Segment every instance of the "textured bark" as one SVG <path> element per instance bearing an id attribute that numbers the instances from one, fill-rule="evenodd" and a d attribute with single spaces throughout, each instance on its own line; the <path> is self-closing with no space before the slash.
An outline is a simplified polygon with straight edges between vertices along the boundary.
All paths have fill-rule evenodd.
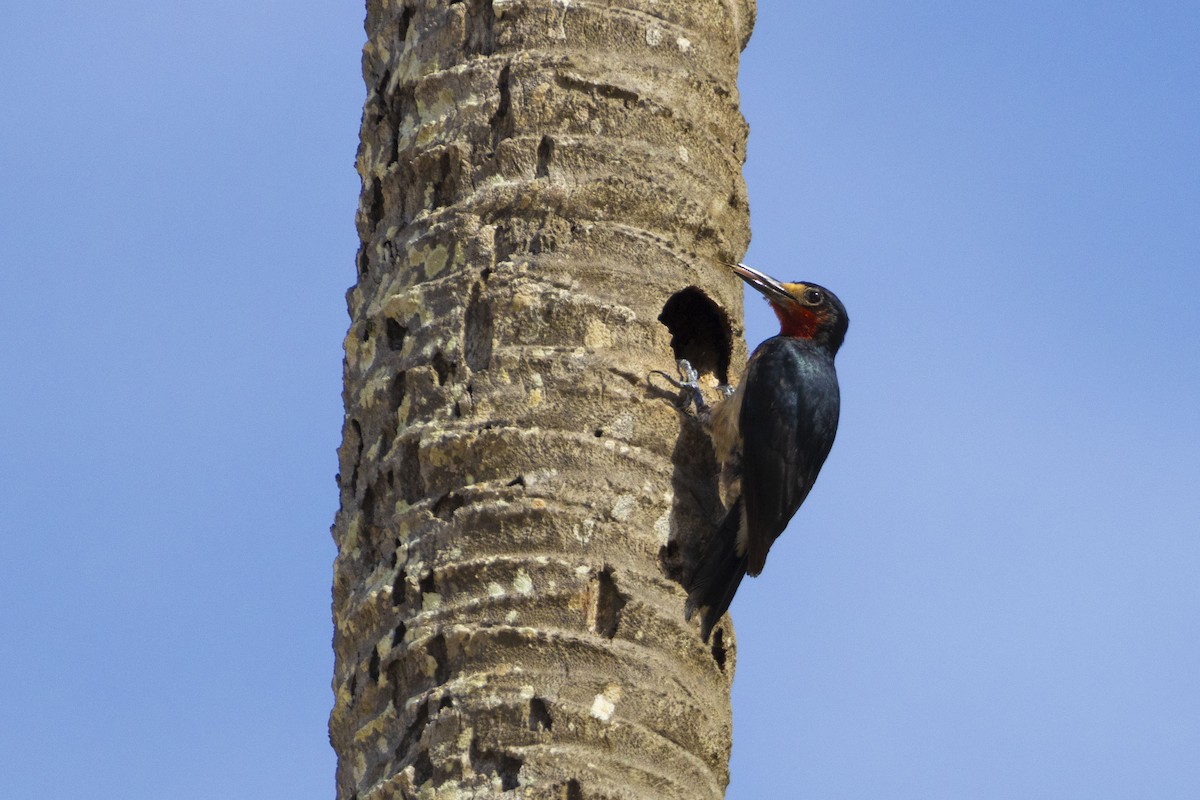
<path id="1" fill-rule="evenodd" d="M 702 433 L 647 382 L 647 374 L 689 356 L 711 381 L 724 380 L 741 359 L 741 287 L 715 260 L 739 258 L 748 242 L 748 210 L 741 175 L 746 129 L 737 106 L 736 61 L 752 27 L 753 0 L 472 0 L 452 2 L 370 0 L 363 63 L 368 92 L 361 131 L 358 283 L 347 295 L 352 322 L 345 343 L 345 407 L 333 603 L 336 660 L 330 734 L 338 756 L 338 798 L 720 798 L 728 782 L 733 641 L 725 630 L 706 647 L 683 617 L 684 593 L 677 582 L 694 542 L 720 515 L 711 451 Z"/>

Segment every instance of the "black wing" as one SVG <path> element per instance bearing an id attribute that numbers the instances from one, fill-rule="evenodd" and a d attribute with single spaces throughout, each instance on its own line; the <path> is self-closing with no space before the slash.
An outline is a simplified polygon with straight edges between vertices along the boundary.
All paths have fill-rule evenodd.
<path id="1" fill-rule="evenodd" d="M 806 498 L 833 444 L 841 402 L 832 356 L 806 340 L 778 336 L 764 342 L 752 356 L 747 372 L 738 428 L 743 438 L 743 474 L 742 489 L 747 518 L 747 573 L 757 576 L 764 566 L 768 550 Z"/>

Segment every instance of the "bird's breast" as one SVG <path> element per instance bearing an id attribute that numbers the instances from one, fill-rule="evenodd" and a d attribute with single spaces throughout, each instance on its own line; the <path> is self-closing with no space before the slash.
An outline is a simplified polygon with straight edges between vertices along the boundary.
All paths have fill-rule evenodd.
<path id="1" fill-rule="evenodd" d="M 741 447 L 738 429 L 744 393 L 744 386 L 739 384 L 733 394 L 723 400 L 716 405 L 712 415 L 712 436 L 716 458 L 721 464 L 730 461 Z"/>

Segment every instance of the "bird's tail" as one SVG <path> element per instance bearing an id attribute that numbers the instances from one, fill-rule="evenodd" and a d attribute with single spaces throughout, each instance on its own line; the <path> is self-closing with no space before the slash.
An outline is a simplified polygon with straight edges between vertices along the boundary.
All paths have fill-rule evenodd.
<path id="1" fill-rule="evenodd" d="M 696 609 L 705 608 L 701 626 L 702 639 L 707 642 L 713 628 L 728 609 L 746 571 L 747 556 L 738 554 L 736 545 L 742 516 L 741 509 L 742 500 L 740 496 L 727 513 L 702 555 L 687 587 L 688 597 L 685 607 L 685 616 L 689 621 Z"/>

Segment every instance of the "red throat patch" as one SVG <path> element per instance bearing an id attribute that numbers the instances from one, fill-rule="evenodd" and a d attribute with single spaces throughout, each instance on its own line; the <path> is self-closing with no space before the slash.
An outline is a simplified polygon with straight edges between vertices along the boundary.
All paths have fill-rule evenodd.
<path id="1" fill-rule="evenodd" d="M 802 306 L 784 308 L 772 302 L 771 306 L 780 322 L 781 330 L 781 335 L 797 338 L 812 339 L 815 335 L 821 319 L 812 309 Z"/>

